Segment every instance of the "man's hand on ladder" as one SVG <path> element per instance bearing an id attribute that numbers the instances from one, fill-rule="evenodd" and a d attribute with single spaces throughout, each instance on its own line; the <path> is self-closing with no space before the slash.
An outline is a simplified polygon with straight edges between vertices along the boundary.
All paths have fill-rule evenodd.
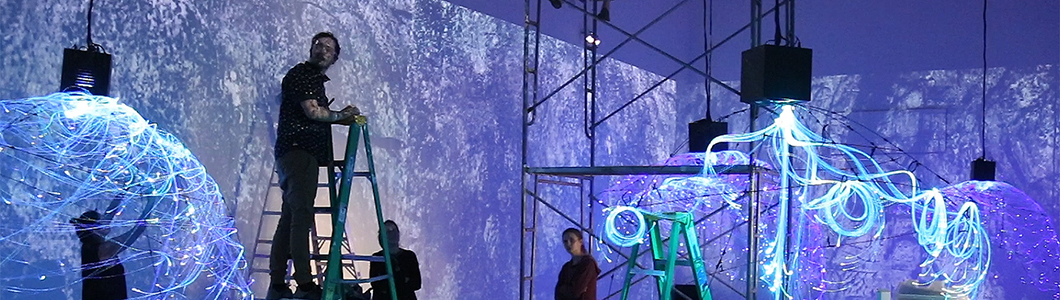
<path id="1" fill-rule="evenodd" d="M 357 114 L 358 115 L 353 115 L 347 118 L 337 121 L 336 123 L 344 125 L 351 125 L 355 123 L 358 124 L 362 125 L 367 123 L 367 117 L 363 115 Z"/>

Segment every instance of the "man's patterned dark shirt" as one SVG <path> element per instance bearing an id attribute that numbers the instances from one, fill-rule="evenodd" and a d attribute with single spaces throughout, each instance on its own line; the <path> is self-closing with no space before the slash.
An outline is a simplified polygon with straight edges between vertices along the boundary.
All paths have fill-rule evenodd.
<path id="1" fill-rule="evenodd" d="M 307 151 L 317 159 L 319 163 L 333 159 L 331 151 L 331 124 L 310 119 L 306 114 L 301 106 L 301 102 L 308 99 L 315 99 L 318 106 L 327 108 L 329 105 L 325 91 L 324 83 L 330 80 L 327 76 L 323 74 L 318 66 L 309 63 L 303 62 L 290 69 L 282 80 L 282 100 L 277 131 L 277 138 L 275 146 L 275 157 L 278 159 L 294 149 L 301 149 Z"/>

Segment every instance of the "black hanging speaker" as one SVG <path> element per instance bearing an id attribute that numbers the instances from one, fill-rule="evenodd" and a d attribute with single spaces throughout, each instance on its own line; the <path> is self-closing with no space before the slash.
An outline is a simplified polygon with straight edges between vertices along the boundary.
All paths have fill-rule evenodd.
<path id="1" fill-rule="evenodd" d="M 996 166 L 996 162 L 987 160 L 983 158 L 979 158 L 971 162 L 971 180 L 982 181 L 995 181 Z"/>
<path id="2" fill-rule="evenodd" d="M 106 53 L 66 48 L 64 52 L 60 87 L 60 91 L 70 91 L 83 90 L 95 95 L 109 96 L 109 89 L 112 61 L 111 55 Z"/>
<path id="3" fill-rule="evenodd" d="M 741 101 L 749 104 L 764 103 L 779 103 L 809 101 L 811 93 L 812 61 L 812 49 L 800 48 L 766 44 L 742 52 L 741 85 Z"/>
<path id="4" fill-rule="evenodd" d="M 727 134 L 728 127 L 726 122 L 715 122 L 706 119 L 702 119 L 688 124 L 689 148 L 689 152 L 706 152 L 709 144 L 716 137 Z M 728 150 L 727 143 L 719 143 L 714 146 L 713 151 L 721 151 Z"/>

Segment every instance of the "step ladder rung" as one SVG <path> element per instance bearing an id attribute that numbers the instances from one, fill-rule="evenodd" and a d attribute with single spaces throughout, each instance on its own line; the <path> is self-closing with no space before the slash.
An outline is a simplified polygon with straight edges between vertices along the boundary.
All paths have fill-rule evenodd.
<path id="1" fill-rule="evenodd" d="M 263 211 L 262 214 L 268 216 L 278 216 L 282 215 L 282 212 L 280 211 Z"/>
<path id="2" fill-rule="evenodd" d="M 259 238 L 256 242 L 256 243 L 261 244 L 272 244 L 273 242 L 272 240 L 260 239 Z"/>
<path id="3" fill-rule="evenodd" d="M 372 177 L 371 173 L 367 171 L 357 171 L 352 173 L 352 175 L 355 177 L 361 177 L 368 178 Z"/>
<path id="4" fill-rule="evenodd" d="M 340 255 L 342 260 L 364 261 L 373 262 L 384 262 L 386 257 L 380 256 L 372 256 L 349 254 Z M 330 256 L 327 254 L 311 254 L 311 260 L 329 260 Z"/>
<path id="5" fill-rule="evenodd" d="M 333 160 L 332 162 L 334 166 L 345 166 L 345 160 Z M 328 162 L 326 161 L 318 161 L 318 166 L 321 167 L 326 167 L 328 166 Z"/>
<path id="6" fill-rule="evenodd" d="M 264 273 L 266 274 L 270 273 L 270 269 L 255 268 L 254 270 L 253 268 L 251 273 Z M 288 273 L 285 277 L 285 281 L 289 281 L 294 279 L 292 275 Z M 316 279 L 320 279 L 323 278 L 323 274 L 314 274 L 312 277 Z"/>
<path id="7" fill-rule="evenodd" d="M 665 276 L 665 271 L 657 270 L 653 270 L 639 269 L 639 268 L 632 271 L 633 272 L 637 274 L 641 274 L 645 275 L 661 277 L 661 276 Z"/>
<path id="8" fill-rule="evenodd" d="M 675 266 L 691 266 L 692 264 L 689 260 L 683 259 L 677 259 L 679 260 L 675 260 Z M 657 269 L 665 268 L 667 261 L 668 260 L 654 260 L 656 270 Z"/>
<path id="9" fill-rule="evenodd" d="M 344 284 L 356 284 L 369 283 L 388 279 L 391 277 L 388 275 L 379 275 L 381 276 L 377 276 L 363 279 L 352 279 L 342 280 L 341 282 Z"/>

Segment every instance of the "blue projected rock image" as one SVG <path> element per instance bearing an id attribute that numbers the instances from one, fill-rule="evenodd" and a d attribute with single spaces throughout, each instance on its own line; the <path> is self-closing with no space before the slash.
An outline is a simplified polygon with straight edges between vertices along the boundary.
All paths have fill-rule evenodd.
<path id="1" fill-rule="evenodd" d="M 400 224 L 402 247 L 417 252 L 423 277 L 419 299 L 519 299 L 522 144 L 523 26 L 440 0 L 288 1 L 149 1 L 95 0 L 92 38 L 114 56 L 111 95 L 179 143 L 215 183 L 174 181 L 171 192 L 195 183 L 209 194 L 188 218 L 207 222 L 195 235 L 225 236 L 212 253 L 226 257 L 242 246 L 245 263 L 233 262 L 229 267 L 249 272 L 244 282 L 180 273 L 199 250 L 182 246 L 171 261 L 156 266 L 162 230 L 150 225 L 133 249 L 120 254 L 128 271 L 151 276 L 129 277 L 130 296 L 158 291 L 153 278 L 170 278 L 162 286 L 187 286 L 186 299 L 200 299 L 222 289 L 237 295 L 245 287 L 262 298 L 268 276 L 250 271 L 268 266 L 250 255 L 269 252 L 255 240 L 271 237 L 276 220 L 262 217 L 262 211 L 276 207 L 278 189 L 270 185 L 281 80 L 288 69 L 309 57 L 310 38 L 319 31 L 333 31 L 343 51 L 328 73 L 327 94 L 335 99 L 332 109 L 356 104 L 368 117 L 384 217 Z M 926 187 L 937 187 L 951 199 L 945 187 L 967 189 L 968 163 L 980 155 L 980 69 L 820 75 L 813 80 L 813 96 L 801 121 L 812 131 L 870 154 L 888 169 L 909 170 Z M 611 119 L 596 125 L 595 165 L 648 165 L 672 159 L 685 165 L 697 161 L 685 154 L 686 123 L 702 119 L 706 104 L 702 80 L 648 72 L 635 62 L 608 58 L 599 65 L 596 103 L 587 103 L 580 78 L 540 106 L 528 133 L 530 166 L 587 166 L 590 160 L 586 106 L 594 105 Z M 1045 225 L 1017 229 L 1014 224 L 1044 224 L 1060 217 L 1060 159 L 1057 129 L 1060 122 L 1057 61 L 1045 60 L 1035 65 L 991 67 L 988 71 L 987 158 L 998 162 L 998 184 L 984 189 L 980 212 L 992 240 L 1026 230 L 1044 232 Z M 78 244 L 69 220 L 88 209 L 107 210 L 118 188 L 92 185 L 93 189 L 114 190 L 50 211 L 0 203 L 1 228 L 14 240 L 0 244 L 0 255 L 18 248 L 0 271 L 0 299 L 67 299 L 80 295 Z M 58 88 L 62 48 L 84 44 L 86 1 L 0 1 L 0 67 L 0 99 L 28 99 L 52 94 Z M 878 289 L 895 289 L 902 281 L 917 277 L 924 250 L 911 236 L 881 240 L 845 240 L 842 247 L 815 252 L 812 260 L 830 270 L 857 261 L 856 270 L 813 276 L 847 285 L 827 287 L 820 299 L 870 299 Z M 1029 271 L 996 265 L 1041 261 L 1045 252 L 1026 248 L 1033 239 L 1048 241 L 1043 234 L 992 249 L 992 270 L 980 288 L 979 299 L 1049 298 L 1048 268 Z M 5 163 L 32 159 L 0 151 L 5 199 L 58 205 L 54 191 L 69 201 L 75 183 L 37 174 L 67 175 L 43 161 L 25 165 Z M 561 265 L 568 260 L 559 233 L 575 225 L 550 209 L 540 208 L 537 225 L 532 299 L 551 299 Z M 747 238 L 739 230 L 702 246 L 711 271 L 724 259 L 711 286 L 718 300 L 739 297 L 724 282 L 742 290 Z M 629 182 L 617 176 L 597 178 L 594 188 L 541 184 L 537 192 L 558 210 L 602 230 L 601 202 L 590 208 L 583 193 L 604 200 L 604 190 Z M 583 46 L 542 35 L 539 97 L 551 92 L 583 69 Z M 380 250 L 370 188 L 354 186 L 346 231 L 355 252 L 366 255 Z M 738 96 L 715 85 L 711 101 L 715 119 L 725 115 L 731 133 L 749 133 L 749 116 Z M 123 213 L 114 217 L 112 236 L 135 228 L 138 209 L 151 202 L 174 219 L 187 212 L 186 200 L 149 202 L 125 196 Z M 989 194 L 1038 214 L 1017 220 L 995 218 Z M 895 206 L 887 207 L 885 236 L 902 235 L 913 218 Z M 598 282 L 600 299 L 621 289 L 622 272 L 611 272 Z M 742 215 L 726 212 L 723 219 L 702 225 L 712 233 L 740 224 Z M 601 247 L 593 252 L 603 270 L 625 262 Z M 633 286 L 634 299 L 656 299 L 654 285 L 645 280 Z M 711 211 L 740 201 L 716 197 L 699 211 Z M 806 229 L 822 236 L 820 245 L 835 245 L 836 239 L 823 235 L 831 229 L 820 226 Z M 346 128 L 334 127 L 336 149 L 344 147 Z M 756 128 L 765 127 L 777 115 L 763 111 Z M 624 104 L 657 83 L 658 88 L 619 111 Z M 47 192 L 32 192 L 21 180 L 46 183 L 34 185 Z M 620 41 L 620 36 L 600 36 L 606 45 Z M 828 45 L 806 36 L 805 46 Z M 356 274 L 367 276 L 368 266 L 357 264 Z M 678 283 L 690 283 L 689 274 L 680 273 Z M 733 190 L 744 186 L 738 180 L 728 183 Z M 231 284 L 207 291 L 219 281 Z M 317 205 L 328 203 L 320 191 Z M 750 148 L 729 148 L 746 154 Z"/>

